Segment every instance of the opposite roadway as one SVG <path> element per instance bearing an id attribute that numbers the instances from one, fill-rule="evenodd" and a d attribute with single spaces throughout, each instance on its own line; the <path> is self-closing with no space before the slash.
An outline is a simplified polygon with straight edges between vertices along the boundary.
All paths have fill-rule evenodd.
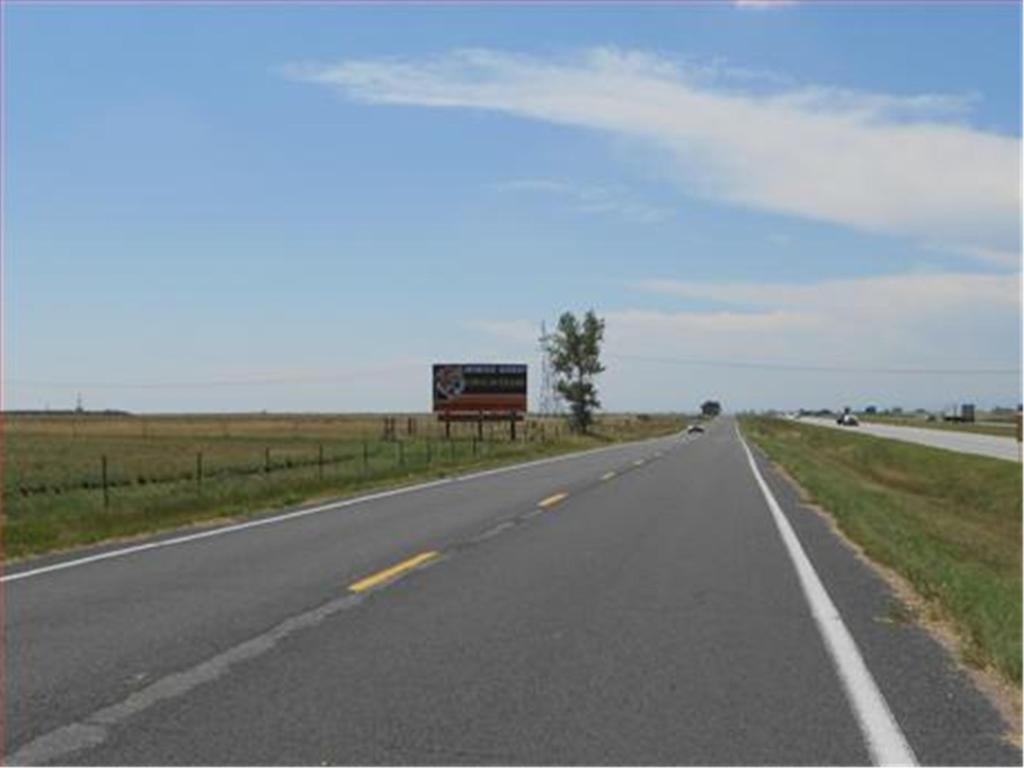
<path id="1" fill-rule="evenodd" d="M 448 481 L 248 525 L 162 536 L 127 551 L 124 544 L 19 565 L 6 572 L 6 756 L 10 764 L 834 764 L 917 761 L 922 764 L 1021 764 L 1021 751 L 1004 741 L 1002 719 L 942 648 L 917 626 L 899 621 L 886 585 L 844 545 L 755 451 L 753 466 L 733 420 L 722 416 L 701 436 L 664 438 Z"/>
<path id="2" fill-rule="evenodd" d="M 860 432 L 880 437 L 914 443 L 956 452 L 967 453 L 1012 461 L 1019 461 L 1021 456 L 1021 447 L 1013 435 L 1012 430 L 1007 430 L 1008 436 L 991 435 L 961 431 L 876 423 L 862 421 L 857 427 L 853 428 L 838 425 L 834 419 L 811 417 L 800 417 L 799 422 L 849 431 Z"/>

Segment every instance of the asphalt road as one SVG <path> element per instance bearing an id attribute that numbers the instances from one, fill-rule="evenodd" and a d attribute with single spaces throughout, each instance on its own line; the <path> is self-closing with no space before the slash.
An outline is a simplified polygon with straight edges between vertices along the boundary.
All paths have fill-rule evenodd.
<path id="1" fill-rule="evenodd" d="M 72 556 L 22 566 L 6 574 L 6 760 L 12 764 L 862 764 L 915 759 L 922 764 L 1021 764 L 1021 752 L 1003 742 L 1000 717 L 939 645 L 918 627 L 895 620 L 888 590 L 760 458 L 750 459 L 731 420 L 721 417 L 704 436 L 667 438 L 426 487 L 183 541 L 162 537 L 159 546 L 120 555 L 115 547 L 93 551 L 97 558 L 66 568 Z"/>
<path id="2" fill-rule="evenodd" d="M 798 422 L 863 433 L 875 436 L 915 443 L 957 452 L 973 454 L 1012 461 L 1020 461 L 1020 445 L 1012 435 L 1007 437 L 956 431 L 902 426 L 862 422 L 856 427 L 841 427 L 832 419 L 812 417 L 801 417 Z"/>

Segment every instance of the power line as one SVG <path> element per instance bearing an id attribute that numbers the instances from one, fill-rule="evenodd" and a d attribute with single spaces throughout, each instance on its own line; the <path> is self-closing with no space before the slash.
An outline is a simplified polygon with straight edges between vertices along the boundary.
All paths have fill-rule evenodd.
<path id="1" fill-rule="evenodd" d="M 3 380 L 7 384 L 77 390 L 89 389 L 132 390 L 199 389 L 245 386 L 268 386 L 294 384 L 343 382 L 388 374 L 401 370 L 421 367 L 422 363 L 409 363 L 388 368 L 344 374 L 326 374 L 299 376 L 248 377 L 199 381 L 132 382 L 88 381 L 64 381 L 12 378 Z M 990 376 L 1021 375 L 1021 368 L 976 368 L 879 367 L 844 365 L 829 365 L 732 360 L 708 358 L 686 358 L 606 353 L 606 357 L 621 360 L 675 365 L 715 367 L 736 369 L 823 373 L 869 373 L 891 375 L 981 375 Z M 559 404 L 557 396 L 551 397 L 553 389 L 553 377 L 549 369 L 547 387 L 542 380 L 542 413 L 545 405 L 557 412 Z M 549 403 L 544 403 L 546 393 L 552 398 Z M 542 379 L 546 378 L 543 363 L 542 357 Z"/>
<path id="2" fill-rule="evenodd" d="M 550 343 L 552 336 L 547 332 L 546 323 L 542 320 L 540 328 L 540 336 L 538 340 L 541 363 L 541 384 L 539 412 L 545 415 L 557 414 L 560 409 L 559 397 L 555 385 L 555 376 L 551 360 Z"/>
<path id="3" fill-rule="evenodd" d="M 254 385 L 258 386 L 292 384 L 342 382 L 393 373 L 395 371 L 423 367 L 423 363 L 409 363 L 388 368 L 344 374 L 326 374 L 299 376 L 246 377 L 230 379 L 217 379 L 201 381 L 127 382 L 91 381 L 63 381 L 11 378 L 3 380 L 8 384 L 69 389 L 107 389 L 126 390 L 197 389 L 242 386 Z"/>
<path id="4" fill-rule="evenodd" d="M 682 365 L 801 372 L 852 373 L 869 373 L 903 375 L 1020 375 L 1021 368 L 964 369 L 958 368 L 886 367 L 777 363 L 758 361 L 743 361 L 718 359 L 676 358 L 623 354 L 609 354 L 605 356 L 616 359 Z"/>

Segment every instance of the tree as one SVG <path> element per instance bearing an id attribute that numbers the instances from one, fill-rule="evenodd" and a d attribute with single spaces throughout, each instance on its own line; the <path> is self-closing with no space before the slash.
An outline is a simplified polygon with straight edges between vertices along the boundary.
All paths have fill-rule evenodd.
<path id="1" fill-rule="evenodd" d="M 548 338 L 548 351 L 552 367 L 557 377 L 556 390 L 569 405 L 571 425 L 575 429 L 585 433 L 593 420 L 593 411 L 601 406 L 593 378 L 605 370 L 600 361 L 600 350 L 604 332 L 604 320 L 597 317 L 593 310 L 588 310 L 581 323 L 571 312 L 563 313 L 559 319 L 556 331 Z"/>
<path id="2" fill-rule="evenodd" d="M 721 411 L 721 405 L 719 401 L 707 400 L 700 406 L 702 415 L 708 418 L 712 418 L 719 415 Z"/>

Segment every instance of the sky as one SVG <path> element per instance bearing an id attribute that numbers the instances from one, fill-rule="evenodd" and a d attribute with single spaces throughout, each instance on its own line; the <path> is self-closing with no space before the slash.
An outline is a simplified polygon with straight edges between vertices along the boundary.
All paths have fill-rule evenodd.
<path id="1" fill-rule="evenodd" d="M 3 4 L 3 408 L 85 408 L 140 411 L 424 411 L 430 408 L 430 362 L 528 362 L 532 405 L 537 406 L 540 324 L 593 308 L 607 323 L 599 397 L 611 411 L 691 411 L 709 397 L 732 409 L 862 406 L 943 408 L 958 402 L 1015 406 L 1021 399 L 1021 6 L 1015 3 L 720 2 L 670 4 Z"/>

